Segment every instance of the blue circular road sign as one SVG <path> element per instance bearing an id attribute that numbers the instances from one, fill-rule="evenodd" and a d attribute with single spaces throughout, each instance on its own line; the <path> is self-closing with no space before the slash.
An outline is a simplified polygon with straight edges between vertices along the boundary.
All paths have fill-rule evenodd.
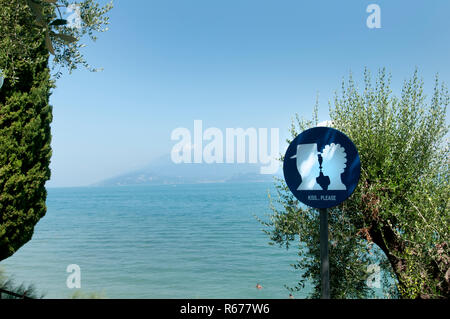
<path id="1" fill-rule="evenodd" d="M 349 197 L 355 189 L 358 183 L 360 175 L 360 161 L 358 152 L 352 141 L 343 133 L 335 129 L 327 127 L 314 127 L 303 132 L 292 141 L 287 150 L 284 158 L 283 169 L 285 180 L 290 190 L 298 200 L 307 205 L 316 208 L 328 208 L 333 207 L 341 203 Z"/>

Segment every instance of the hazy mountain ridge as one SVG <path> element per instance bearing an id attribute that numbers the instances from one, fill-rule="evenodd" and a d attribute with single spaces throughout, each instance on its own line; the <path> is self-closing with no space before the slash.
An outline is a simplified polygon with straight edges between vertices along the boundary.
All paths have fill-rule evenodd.
<path id="1" fill-rule="evenodd" d="M 168 154 L 153 161 L 144 168 L 104 180 L 94 184 L 93 186 L 116 186 L 139 185 L 185 184 L 208 183 L 245 182 L 269 182 L 273 180 L 273 175 L 260 173 L 260 168 L 259 164 L 253 164 L 241 163 L 237 164 L 221 163 L 214 163 L 210 164 L 202 163 L 186 163 L 176 164 L 172 162 Z"/>

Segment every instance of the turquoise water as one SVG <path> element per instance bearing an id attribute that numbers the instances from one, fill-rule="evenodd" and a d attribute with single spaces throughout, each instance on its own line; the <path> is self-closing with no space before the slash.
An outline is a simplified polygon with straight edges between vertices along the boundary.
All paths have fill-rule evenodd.
<path id="1" fill-rule="evenodd" d="M 294 286 L 298 276 L 289 265 L 296 261 L 296 251 L 268 245 L 268 237 L 262 231 L 262 227 L 253 215 L 263 217 L 269 213 L 267 191 L 274 191 L 271 184 L 261 183 L 237 184 L 210 184 L 96 188 L 70 188 L 48 189 L 48 213 L 36 226 L 33 239 L 19 250 L 15 255 L 0 263 L 8 275 L 13 275 L 17 282 L 33 283 L 48 298 L 67 298 L 76 290 L 67 288 L 66 281 L 68 274 L 65 268 L 70 264 L 78 264 L 81 269 L 81 292 L 102 292 L 106 298 L 287 298 L 289 294 L 284 285 Z M 254 288 L 258 282 L 264 287 L 260 290 Z M 294 295 L 299 298 L 306 296 L 306 290 L 303 295 L 299 293 Z"/>

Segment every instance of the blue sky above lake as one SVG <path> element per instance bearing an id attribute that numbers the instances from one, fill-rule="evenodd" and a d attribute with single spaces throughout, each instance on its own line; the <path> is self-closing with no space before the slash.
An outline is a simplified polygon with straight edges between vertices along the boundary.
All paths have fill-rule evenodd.
<path id="1" fill-rule="evenodd" d="M 202 120 L 204 127 L 279 128 L 281 142 L 287 135 L 291 119 L 296 112 L 309 118 L 318 92 L 320 104 L 320 120 L 328 119 L 328 101 L 339 88 L 342 78 L 352 71 L 359 81 L 366 65 L 374 74 L 380 66 L 392 72 L 394 89 L 399 92 L 402 82 L 418 67 L 424 77 L 427 93 L 431 92 L 435 74 L 439 73 L 441 79 L 450 84 L 450 2 L 446 0 L 426 1 L 377 1 L 219 0 L 134 0 L 116 0 L 110 15 L 110 31 L 100 35 L 97 43 L 90 43 L 83 51 L 91 65 L 105 68 L 103 72 L 93 74 L 81 69 L 59 79 L 50 101 L 54 107 L 52 177 L 47 186 L 78 186 L 85 185 L 144 166 L 153 159 L 168 153 L 176 142 L 170 139 L 171 131 L 180 126 L 193 130 L 193 120 Z M 366 8 L 371 2 L 381 6 L 381 29 L 368 29 Z"/>

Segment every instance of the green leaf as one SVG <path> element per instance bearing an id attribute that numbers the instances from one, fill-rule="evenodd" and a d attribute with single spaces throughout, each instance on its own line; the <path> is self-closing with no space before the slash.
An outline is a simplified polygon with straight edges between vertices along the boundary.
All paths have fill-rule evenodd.
<path id="1" fill-rule="evenodd" d="M 42 5 L 39 4 L 34 2 L 31 0 L 27 0 L 27 3 L 30 8 L 31 9 L 33 14 L 37 17 L 40 16 L 42 17 L 42 12 L 43 8 Z"/>
<path id="2" fill-rule="evenodd" d="M 48 32 L 46 32 L 46 36 L 45 43 L 47 48 L 52 55 L 55 55 L 54 49 Z"/>
<path id="3" fill-rule="evenodd" d="M 44 2 L 56 4 L 57 2 L 57 0 L 43 0 Z"/>
<path id="4" fill-rule="evenodd" d="M 56 37 L 60 38 L 62 40 L 67 44 L 69 44 L 78 41 L 78 39 L 72 36 L 64 34 L 58 34 L 54 33 L 53 35 Z"/>
<path id="5" fill-rule="evenodd" d="M 45 21 L 41 20 L 37 20 L 36 19 L 35 24 L 40 27 L 45 28 L 47 27 L 47 23 L 46 25 Z"/>
<path id="6" fill-rule="evenodd" d="M 36 3 L 31 0 L 27 0 L 27 3 L 31 10 L 33 15 L 35 16 L 38 23 L 41 26 L 42 23 L 45 23 L 45 19 L 43 14 L 42 13 L 43 8 L 41 4 Z"/>
<path id="7" fill-rule="evenodd" d="M 68 23 L 67 20 L 63 19 L 57 19 L 53 21 L 48 25 L 53 26 L 57 26 L 66 25 Z"/>

